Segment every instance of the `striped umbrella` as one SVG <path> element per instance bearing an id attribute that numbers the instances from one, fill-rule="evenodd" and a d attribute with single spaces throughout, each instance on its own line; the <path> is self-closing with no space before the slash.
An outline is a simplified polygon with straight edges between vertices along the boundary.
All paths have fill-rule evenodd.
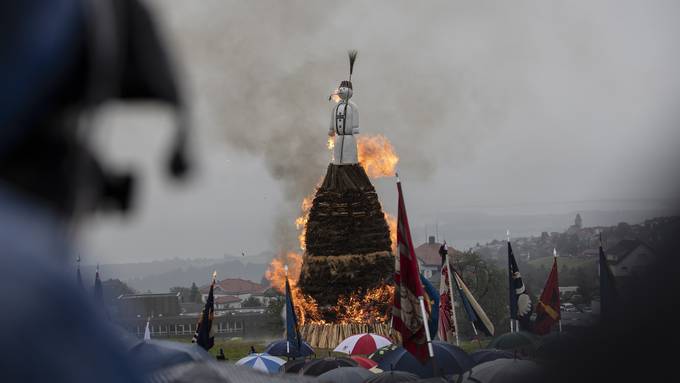
<path id="1" fill-rule="evenodd" d="M 236 362 L 236 365 L 241 365 L 249 367 L 258 370 L 269 373 L 275 373 L 279 372 L 280 367 L 285 363 L 285 360 L 265 353 L 253 353 L 243 358 Z"/>
<path id="2" fill-rule="evenodd" d="M 339 352 L 351 355 L 358 354 L 369 354 L 374 352 L 378 349 L 393 344 L 390 340 L 382 336 L 371 333 L 364 333 L 351 336 L 342 341 L 334 350 L 335 352 Z"/>

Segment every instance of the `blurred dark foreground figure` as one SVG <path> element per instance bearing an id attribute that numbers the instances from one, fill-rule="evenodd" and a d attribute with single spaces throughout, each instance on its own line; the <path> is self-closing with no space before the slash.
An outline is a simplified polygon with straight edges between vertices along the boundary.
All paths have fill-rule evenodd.
<path id="1" fill-rule="evenodd" d="M 134 179 L 132 174 L 114 172 L 102 165 L 90 150 L 87 140 L 93 127 L 88 125 L 98 106 L 112 100 L 148 99 L 169 103 L 177 113 L 177 130 L 168 161 L 168 170 L 176 179 L 186 173 L 186 128 L 183 108 L 169 62 L 146 8 L 136 0 L 23 0 L 0 2 L 0 198 L 0 302 L 3 312 L 0 316 L 0 382 L 142 382 L 145 366 L 138 366 L 130 359 L 124 344 L 98 309 L 76 285 L 75 274 L 70 262 L 74 259 L 70 238 L 81 220 L 93 212 L 126 211 L 131 207 Z"/>

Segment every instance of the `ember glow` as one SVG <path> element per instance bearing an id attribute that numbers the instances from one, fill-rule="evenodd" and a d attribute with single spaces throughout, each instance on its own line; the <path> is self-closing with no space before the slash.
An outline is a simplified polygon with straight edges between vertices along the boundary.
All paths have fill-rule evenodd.
<path id="1" fill-rule="evenodd" d="M 361 135 L 357 137 L 358 157 L 359 162 L 364 168 L 368 176 L 372 178 L 390 177 L 395 175 L 396 167 L 399 161 L 399 157 L 397 155 L 394 147 L 388 139 L 382 135 Z"/>
<path id="2" fill-rule="evenodd" d="M 327 143 L 327 148 L 332 151 L 335 145 L 335 142 L 334 137 L 329 137 Z"/>
<path id="3" fill-rule="evenodd" d="M 306 228 L 309 216 L 310 209 L 311 209 L 314 197 L 315 188 L 314 192 L 303 199 L 301 206 L 302 214 L 295 220 L 296 228 L 299 232 L 298 236 L 299 244 L 300 249 L 304 252 L 306 248 Z"/>

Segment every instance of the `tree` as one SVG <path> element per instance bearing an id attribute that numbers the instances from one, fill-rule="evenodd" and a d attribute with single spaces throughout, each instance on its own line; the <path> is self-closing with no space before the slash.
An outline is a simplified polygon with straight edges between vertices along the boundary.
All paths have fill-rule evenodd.
<path id="1" fill-rule="evenodd" d="M 104 302 L 109 303 L 113 303 L 120 295 L 135 294 L 138 293 L 125 283 L 117 279 L 109 279 L 102 282 L 102 285 Z"/>
<path id="2" fill-rule="evenodd" d="M 192 282 L 192 283 L 189 294 L 189 298 L 190 302 L 201 303 L 202 301 L 202 296 L 195 282 Z"/>
<path id="3" fill-rule="evenodd" d="M 281 298 L 273 299 L 270 300 L 266 310 L 266 328 L 273 334 L 281 334 L 282 331 L 284 331 L 284 316 L 283 312 L 285 304 L 285 299 Z"/>
<path id="4" fill-rule="evenodd" d="M 262 306 L 262 303 L 256 298 L 252 296 L 251 296 L 245 300 L 241 303 L 241 307 L 246 308 L 254 307 L 258 307 Z"/>
<path id="5" fill-rule="evenodd" d="M 460 255 L 455 255 L 452 259 L 452 266 L 460 273 L 463 280 L 495 326 L 497 333 L 502 333 L 504 329 L 509 328 L 509 316 L 506 272 L 491 263 L 485 261 L 477 254 L 473 252 L 468 252 Z M 474 333 L 462 306 L 457 305 L 456 310 L 457 319 L 461 334 L 465 336 L 472 336 Z M 459 302 L 459 296 L 454 294 L 454 300 Z"/>

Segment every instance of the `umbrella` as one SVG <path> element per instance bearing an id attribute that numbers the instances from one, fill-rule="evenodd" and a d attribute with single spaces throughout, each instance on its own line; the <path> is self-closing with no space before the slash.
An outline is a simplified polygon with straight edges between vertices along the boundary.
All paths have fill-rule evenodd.
<path id="1" fill-rule="evenodd" d="M 333 351 L 352 355 L 357 354 L 369 354 L 374 352 L 380 348 L 392 344 L 390 340 L 382 336 L 371 333 L 364 333 L 351 336 L 342 341 Z"/>
<path id="2" fill-rule="evenodd" d="M 315 382 L 316 378 L 285 374 L 270 375 L 250 368 L 224 363 L 215 363 L 211 361 L 204 361 L 202 362 L 195 362 L 183 363 L 166 369 L 160 370 L 149 377 L 148 382 L 159 383 L 193 383 L 197 382 L 206 383 L 224 383 L 237 382 L 260 383 L 295 382 Z"/>
<path id="3" fill-rule="evenodd" d="M 416 358 L 402 347 L 387 347 L 379 350 L 369 357 L 378 363 L 379 368 L 387 371 L 392 370 L 404 371 L 416 374 L 424 378 L 431 377 L 437 375 L 459 374 L 466 371 L 474 365 L 472 358 L 463 350 L 456 346 L 440 341 L 432 341 L 434 355 L 433 359 L 428 360 L 425 364 L 421 364 Z"/>
<path id="4" fill-rule="evenodd" d="M 548 360 L 559 360 L 569 345 L 575 339 L 571 336 L 563 333 L 554 332 L 541 337 L 540 342 L 535 353 L 537 358 Z"/>
<path id="5" fill-rule="evenodd" d="M 503 350 L 513 350 L 519 351 L 526 355 L 534 351 L 538 345 L 540 339 L 535 335 L 525 331 L 521 331 L 513 333 L 505 333 L 493 339 L 486 348 L 493 348 Z"/>
<path id="6" fill-rule="evenodd" d="M 318 382 L 323 383 L 362 383 L 375 375 L 373 373 L 362 367 L 341 367 L 343 368 L 338 368 L 325 372 L 317 377 Z"/>
<path id="7" fill-rule="evenodd" d="M 432 341 L 433 350 L 434 354 L 434 358 L 427 361 L 425 365 L 425 373 L 421 377 L 428 377 L 455 374 L 459 374 L 470 369 L 475 364 L 473 359 L 461 348 L 445 342 L 439 341 Z"/>
<path id="8" fill-rule="evenodd" d="M 408 372 L 400 371 L 386 371 L 375 375 L 371 378 L 365 381 L 364 383 L 382 383 L 413 382 L 418 381 L 420 378 L 416 375 Z"/>
<path id="9" fill-rule="evenodd" d="M 357 362 L 359 366 L 364 368 L 366 369 L 370 369 L 375 367 L 378 366 L 377 362 L 367 358 L 359 356 L 351 356 L 350 358 L 356 362 Z"/>
<path id="10" fill-rule="evenodd" d="M 462 374 L 462 383 L 498 383 L 530 381 L 536 381 L 541 371 L 538 365 L 534 362 L 526 360 L 514 359 L 498 359 L 480 364 L 474 367 L 469 371 Z"/>
<path id="11" fill-rule="evenodd" d="M 282 359 L 265 353 L 253 353 L 243 358 L 236 362 L 236 365 L 241 365 L 245 366 L 250 367 L 257 370 L 269 373 L 274 373 L 278 372 L 280 368 L 286 362 Z"/>
<path id="12" fill-rule="evenodd" d="M 379 349 L 368 357 L 378 363 L 379 368 L 385 371 L 390 371 L 395 370 L 409 372 L 421 376 L 427 375 L 424 365 L 419 362 L 415 357 L 402 347 L 393 344 Z"/>
<path id="13" fill-rule="evenodd" d="M 285 364 L 281 366 L 280 371 L 287 373 L 299 373 L 299 372 L 307 363 L 311 361 L 312 360 L 304 359 L 294 359 L 286 362 Z"/>
<path id="14" fill-rule="evenodd" d="M 311 355 L 315 353 L 313 348 L 306 342 L 302 342 L 301 346 L 299 350 L 292 344 L 289 345 L 287 340 L 276 340 L 271 343 L 265 348 L 264 352 L 276 356 L 283 356 L 292 358 L 303 357 Z"/>
<path id="15" fill-rule="evenodd" d="M 494 360 L 499 359 L 512 359 L 516 356 L 511 352 L 503 350 L 491 349 L 481 349 L 471 353 L 470 356 L 473 360 L 475 365 Z"/>
<path id="16" fill-rule="evenodd" d="M 325 358 L 312 360 L 301 369 L 300 372 L 301 375 L 318 376 L 328 371 L 341 367 L 356 367 L 358 363 L 348 358 L 334 357 L 327 357 Z"/>
<path id="17" fill-rule="evenodd" d="M 151 340 L 141 341 L 129 349 L 129 354 L 130 358 L 136 361 L 148 372 L 168 367 L 187 362 L 206 360 L 214 360 L 213 356 L 196 344 L 175 342 L 164 340 L 155 340 Z"/>

